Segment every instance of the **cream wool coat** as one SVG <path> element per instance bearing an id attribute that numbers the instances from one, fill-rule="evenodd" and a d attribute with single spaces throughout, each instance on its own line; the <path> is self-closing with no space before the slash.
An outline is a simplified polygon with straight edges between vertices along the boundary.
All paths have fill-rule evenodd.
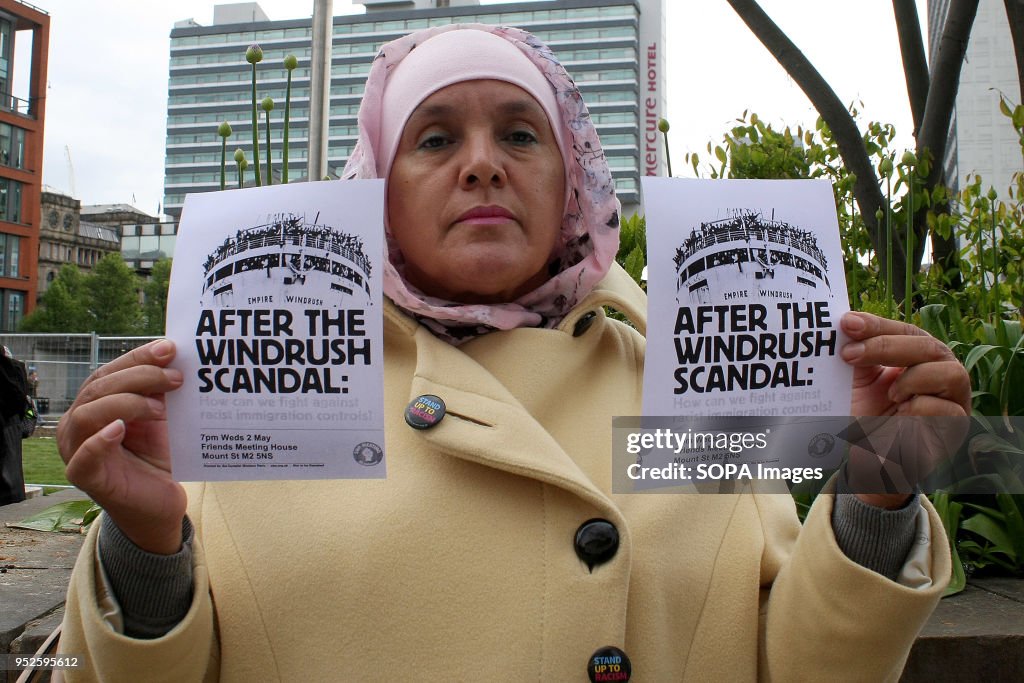
<path id="1" fill-rule="evenodd" d="M 86 668 L 68 671 L 68 680 L 143 681 L 521 681 L 586 682 L 588 659 L 600 646 L 617 645 L 631 657 L 634 681 L 895 681 L 914 638 L 933 608 L 951 568 L 941 525 L 931 509 L 933 588 L 912 591 L 848 560 L 836 545 L 830 525 L 831 496 L 820 496 L 801 533 L 789 495 L 615 495 L 610 492 L 610 416 L 639 414 L 644 341 L 638 332 L 605 316 L 600 305 L 609 304 L 644 326 L 644 294 L 617 268 L 556 330 L 524 329 L 488 334 L 454 349 L 388 304 L 386 319 L 387 480 L 210 484 L 191 487 L 189 513 L 196 527 L 194 601 L 185 620 L 163 638 L 143 642 L 120 635 L 107 625 L 97 605 L 95 529 L 76 566 L 70 587 L 61 651 L 86 656 Z M 611 521 L 620 532 L 621 546 L 612 560 L 589 571 L 572 548 L 576 528 L 593 517 Z M 447 403 L 448 415 L 432 429 L 417 432 L 404 424 L 404 407 L 420 394 L 436 394 Z M 579 317 L 593 310 L 598 316 L 585 334 L 572 336 Z"/>

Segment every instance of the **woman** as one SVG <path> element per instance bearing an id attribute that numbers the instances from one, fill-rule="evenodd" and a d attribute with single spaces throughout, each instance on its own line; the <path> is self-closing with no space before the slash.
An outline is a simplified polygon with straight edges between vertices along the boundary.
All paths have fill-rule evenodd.
<path id="1" fill-rule="evenodd" d="M 388 480 L 197 484 L 185 490 L 170 479 L 162 395 L 181 385 L 170 342 L 158 342 L 129 353 L 93 374 L 62 423 L 59 438 L 70 478 L 108 511 L 85 545 L 70 587 L 61 649 L 86 656 L 87 668 L 70 676 L 156 680 L 588 680 L 700 680 L 893 679 L 950 573 L 944 537 L 933 510 L 905 497 L 869 500 L 899 510 L 883 512 L 849 496 L 820 496 L 802 533 L 788 495 L 616 495 L 611 492 L 610 416 L 639 414 L 645 306 L 643 294 L 613 262 L 619 217 L 609 171 L 579 93 L 549 50 L 523 31 L 482 25 L 423 30 L 384 46 L 371 71 L 360 113 L 360 139 L 345 176 L 388 178 L 385 349 Z M 842 353 L 857 369 L 856 410 L 875 415 L 896 410 L 960 415 L 970 394 L 964 374 L 940 344 L 907 326 L 853 314 L 843 324 L 854 340 Z M 445 403 L 442 420 L 418 421 L 406 406 L 422 396 Z M 604 305 L 624 312 L 641 332 L 604 316 Z M 933 540 L 908 553 L 919 532 Z"/>

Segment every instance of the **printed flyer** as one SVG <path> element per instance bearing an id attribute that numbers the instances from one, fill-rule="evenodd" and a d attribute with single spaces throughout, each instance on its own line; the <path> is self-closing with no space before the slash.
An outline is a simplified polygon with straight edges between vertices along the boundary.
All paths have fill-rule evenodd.
<path id="1" fill-rule="evenodd" d="M 178 346 L 174 366 L 184 373 L 184 386 L 166 397 L 174 476 L 181 481 L 268 480 L 385 477 L 382 357 L 382 234 L 383 180 L 314 182 L 188 195 L 185 203 L 176 246 L 168 298 L 167 335 Z"/>
<path id="2" fill-rule="evenodd" d="M 840 238 L 831 185 L 826 181 L 642 179 L 647 229 L 649 311 L 643 405 L 644 418 L 676 417 L 687 421 L 684 431 L 695 428 L 694 416 L 739 416 L 763 419 L 779 437 L 764 448 L 721 450 L 722 461 L 767 462 L 778 461 L 781 451 L 770 444 L 787 442 L 786 452 L 792 452 L 792 432 L 784 439 L 781 424 L 800 423 L 799 434 L 819 435 L 830 431 L 828 417 L 849 415 L 853 371 L 838 355 L 847 338 L 839 330 L 839 318 L 849 310 Z M 761 433 L 756 424 L 745 424 L 744 432 Z"/>

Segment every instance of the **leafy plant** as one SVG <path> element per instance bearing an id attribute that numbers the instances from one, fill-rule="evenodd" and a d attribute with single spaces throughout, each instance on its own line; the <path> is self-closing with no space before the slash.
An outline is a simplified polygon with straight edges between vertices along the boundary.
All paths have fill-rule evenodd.
<path id="1" fill-rule="evenodd" d="M 41 531 L 56 532 L 85 532 L 101 511 L 101 508 L 89 499 L 69 501 L 52 506 L 24 520 L 14 523 L 8 523 L 7 527 Z"/>
<path id="2" fill-rule="evenodd" d="M 619 249 L 615 259 L 641 287 L 646 289 L 646 282 L 642 279 L 646 265 L 647 256 L 646 243 L 646 222 L 645 217 L 637 214 L 621 220 Z"/>

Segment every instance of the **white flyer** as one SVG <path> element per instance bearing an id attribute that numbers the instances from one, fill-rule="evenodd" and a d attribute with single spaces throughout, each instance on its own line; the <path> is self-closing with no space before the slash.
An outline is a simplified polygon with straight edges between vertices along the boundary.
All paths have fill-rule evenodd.
<path id="1" fill-rule="evenodd" d="M 647 226 L 649 314 L 643 404 L 644 416 L 779 416 L 784 417 L 845 416 L 850 412 L 852 370 L 838 355 L 847 338 L 839 330 L 840 317 L 849 310 L 841 244 L 831 184 L 823 180 L 708 180 L 644 177 L 642 184 Z"/>
<path id="2" fill-rule="evenodd" d="M 384 477 L 382 288 L 383 180 L 356 180 L 341 182 L 311 182 L 189 195 L 185 202 L 175 250 L 167 306 L 167 337 L 176 342 L 177 354 L 173 365 L 184 374 L 184 386 L 166 396 L 174 478 L 181 481 L 270 480 Z"/>

